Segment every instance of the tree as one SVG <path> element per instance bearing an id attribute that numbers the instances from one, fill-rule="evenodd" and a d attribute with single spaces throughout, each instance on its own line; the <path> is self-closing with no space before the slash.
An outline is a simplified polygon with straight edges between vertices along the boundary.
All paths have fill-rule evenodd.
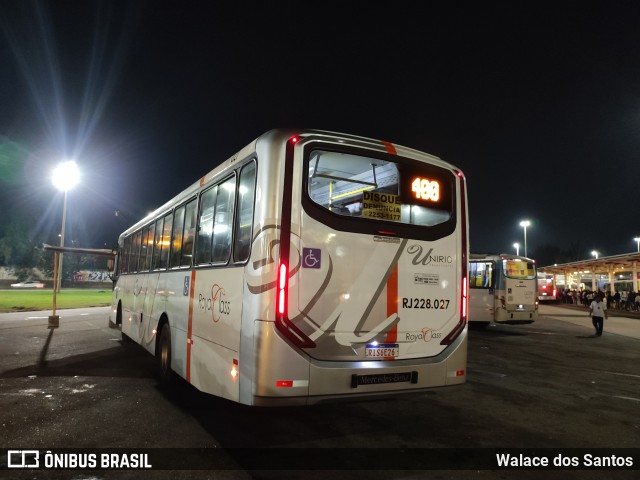
<path id="1" fill-rule="evenodd" d="M 13 216 L 0 233 L 0 266 L 23 268 L 32 268 L 38 264 L 42 255 L 42 250 L 38 248 L 38 244 L 31 238 L 29 230 L 29 223 L 27 218 Z"/>

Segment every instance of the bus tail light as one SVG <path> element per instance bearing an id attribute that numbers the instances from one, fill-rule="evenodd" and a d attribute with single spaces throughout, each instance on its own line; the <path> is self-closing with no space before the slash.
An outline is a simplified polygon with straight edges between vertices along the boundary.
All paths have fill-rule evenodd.
<path id="1" fill-rule="evenodd" d="M 462 332 L 467 322 L 468 302 L 468 287 L 467 282 L 466 271 L 462 281 L 462 287 L 460 311 L 460 318 L 459 322 L 456 326 L 440 343 L 442 345 L 450 345 Z"/>
<path id="2" fill-rule="evenodd" d="M 461 302 L 462 302 L 461 309 L 461 316 L 464 321 L 466 321 L 467 316 L 468 300 L 468 290 L 467 279 L 465 276 L 463 279 L 462 289 Z"/>
<path id="3" fill-rule="evenodd" d="M 460 258 L 461 268 L 461 277 L 460 310 L 460 318 L 458 323 L 453 329 L 440 343 L 442 345 L 451 345 L 456 338 L 463 332 L 467 324 L 468 304 L 468 241 L 466 203 L 466 194 L 464 182 L 464 177 L 461 171 L 454 171 L 460 180 L 460 208 L 462 221 L 461 224 L 461 239 L 462 241 Z"/>
<path id="4" fill-rule="evenodd" d="M 238 374 L 238 361 L 237 359 L 233 359 L 232 363 L 232 367 L 230 372 L 231 376 L 234 380 L 237 378 Z"/>
<path id="5" fill-rule="evenodd" d="M 308 337 L 294 324 L 288 319 L 288 267 L 284 262 L 279 265 L 278 272 L 276 290 L 276 327 L 282 334 L 296 346 L 300 348 L 313 348 L 317 345 Z"/>

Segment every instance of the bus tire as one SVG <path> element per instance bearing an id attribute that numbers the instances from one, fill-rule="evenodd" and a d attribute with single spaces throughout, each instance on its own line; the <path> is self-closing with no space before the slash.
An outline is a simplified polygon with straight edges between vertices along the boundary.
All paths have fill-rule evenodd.
<path id="1" fill-rule="evenodd" d="M 169 387 L 171 384 L 172 377 L 171 362 L 171 336 L 169 324 L 165 323 L 162 328 L 160 335 L 157 355 L 159 379 L 162 387 Z"/>

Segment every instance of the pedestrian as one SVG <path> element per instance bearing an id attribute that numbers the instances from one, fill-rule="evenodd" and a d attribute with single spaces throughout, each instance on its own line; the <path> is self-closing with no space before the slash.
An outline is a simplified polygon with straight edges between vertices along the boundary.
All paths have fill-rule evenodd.
<path id="1" fill-rule="evenodd" d="M 593 325 L 596 330 L 595 336 L 601 336 L 603 332 L 604 319 L 608 318 L 606 306 L 602 301 L 602 295 L 596 295 L 595 299 L 591 302 L 590 307 L 590 311 L 589 315 L 591 316 Z"/>

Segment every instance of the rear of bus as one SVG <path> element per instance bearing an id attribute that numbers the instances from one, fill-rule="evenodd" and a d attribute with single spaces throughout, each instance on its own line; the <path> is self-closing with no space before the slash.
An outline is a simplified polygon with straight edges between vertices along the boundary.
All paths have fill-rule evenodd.
<path id="1" fill-rule="evenodd" d="M 273 223 L 277 239 L 266 241 L 269 228 L 265 225 L 254 238 L 251 266 L 266 266 L 273 261 L 275 284 L 262 280 L 263 288 L 253 290 L 262 297 L 262 319 L 254 323 L 255 383 L 242 401 L 254 404 L 303 404 L 348 397 L 352 398 L 395 394 L 463 383 L 466 378 L 467 348 L 467 262 L 468 250 L 465 182 L 461 172 L 438 158 L 391 143 L 325 132 L 288 133 L 274 130 L 257 141 L 258 158 L 284 155 L 277 202 L 279 217 Z"/>
<path id="2" fill-rule="evenodd" d="M 502 255 L 500 268 L 502 268 L 502 274 L 499 278 L 502 284 L 497 286 L 499 293 L 500 308 L 496 308 L 496 322 L 517 324 L 522 323 L 531 323 L 537 320 L 538 314 L 537 287 L 537 277 L 535 261 L 529 258 L 506 255 Z"/>
<path id="3" fill-rule="evenodd" d="M 557 299 L 557 290 L 553 275 L 538 272 L 538 302 L 555 302 Z"/>

